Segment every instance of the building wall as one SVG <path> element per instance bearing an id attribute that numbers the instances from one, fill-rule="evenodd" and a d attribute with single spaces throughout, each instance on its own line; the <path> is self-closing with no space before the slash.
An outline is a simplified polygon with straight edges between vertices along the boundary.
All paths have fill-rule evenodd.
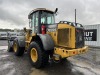
<path id="1" fill-rule="evenodd" d="M 86 25 L 84 26 L 85 30 L 93 29 L 97 29 L 97 41 L 85 41 L 86 46 L 87 45 L 94 46 L 100 46 L 100 24 L 96 24 L 98 25 Z"/>

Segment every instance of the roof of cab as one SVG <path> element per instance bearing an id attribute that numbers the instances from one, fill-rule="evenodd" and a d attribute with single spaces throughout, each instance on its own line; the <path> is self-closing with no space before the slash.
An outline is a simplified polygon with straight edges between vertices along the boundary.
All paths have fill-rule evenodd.
<path id="1" fill-rule="evenodd" d="M 35 12 L 37 11 L 41 11 L 41 10 L 50 12 L 54 13 L 54 11 L 44 8 L 37 8 L 33 10 L 29 13 L 28 17 L 29 16 Z"/>

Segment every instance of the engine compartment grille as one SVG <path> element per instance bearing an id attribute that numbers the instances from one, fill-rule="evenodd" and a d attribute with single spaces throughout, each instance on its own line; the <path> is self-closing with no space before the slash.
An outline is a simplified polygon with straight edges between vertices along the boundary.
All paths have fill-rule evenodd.
<path id="1" fill-rule="evenodd" d="M 58 29 L 58 45 L 61 46 L 68 47 L 69 46 L 70 36 L 70 29 L 69 28 L 65 28 L 63 29 Z"/>

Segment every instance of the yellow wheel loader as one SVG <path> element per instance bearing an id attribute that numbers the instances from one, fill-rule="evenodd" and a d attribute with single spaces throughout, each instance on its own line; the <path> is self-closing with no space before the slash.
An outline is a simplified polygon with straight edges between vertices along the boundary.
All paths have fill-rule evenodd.
<path id="1" fill-rule="evenodd" d="M 68 57 L 80 54 L 87 52 L 88 48 L 84 43 L 84 29 L 82 25 L 78 23 L 71 22 L 65 21 L 60 21 L 59 23 L 55 23 L 55 17 L 57 10 L 53 11 L 43 8 L 38 8 L 31 11 L 28 16 L 29 21 L 29 25 L 30 29 L 28 29 L 24 28 L 25 34 L 25 36 L 21 36 L 17 37 L 14 39 L 12 47 L 14 52 L 16 56 L 20 56 L 23 55 L 24 52 L 27 51 L 29 58 L 30 63 L 36 68 L 40 68 L 46 66 L 46 63 L 47 65 L 49 59 L 53 59 L 55 61 L 59 61 Z"/>

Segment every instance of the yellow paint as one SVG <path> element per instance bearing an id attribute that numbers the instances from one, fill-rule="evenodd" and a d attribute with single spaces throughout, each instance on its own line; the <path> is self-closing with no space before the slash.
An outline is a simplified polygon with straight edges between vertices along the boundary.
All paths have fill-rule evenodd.
<path id="1" fill-rule="evenodd" d="M 67 24 L 58 24 L 57 30 L 54 32 L 47 32 L 47 34 L 49 34 L 52 38 L 55 44 L 55 46 L 59 46 L 71 48 L 75 48 L 75 27 L 71 26 Z M 59 34 L 58 30 L 60 29 L 64 30 L 62 29 L 69 29 L 69 34 L 68 39 L 69 39 L 66 43 L 70 44 L 68 46 L 64 45 L 61 45 L 60 42 L 58 44 L 59 39 L 58 41 L 58 35 L 62 35 L 60 34 Z M 66 40 L 62 38 L 61 40 Z M 66 32 L 65 32 L 66 34 L 68 33 Z M 66 36 L 65 36 L 66 38 L 68 37 Z"/>
<path id="2" fill-rule="evenodd" d="M 58 29 L 62 29 L 69 28 L 70 32 L 69 33 L 70 37 L 69 35 L 69 47 L 71 48 L 75 48 L 75 27 L 72 26 L 67 24 L 58 24 Z M 60 46 L 62 45 L 57 44 Z M 66 32 L 66 34 L 67 34 L 67 33 Z M 63 39 L 62 38 L 62 40 L 63 40 Z M 66 47 L 66 46 L 65 45 L 65 47 Z"/>
<path id="3" fill-rule="evenodd" d="M 55 46 L 62 46 L 62 47 L 67 47 L 67 48 L 75 48 L 75 27 L 72 26 L 67 24 L 58 24 L 57 30 L 52 32 L 45 32 L 51 36 L 55 44 Z M 34 33 L 30 35 L 30 30 L 27 30 L 27 32 L 26 32 L 26 49 L 28 48 L 33 36 L 36 36 L 36 34 Z M 69 29 L 69 36 L 67 36 L 68 33 L 66 31 L 65 33 L 63 36 L 66 34 L 66 36 L 63 38 L 62 36 L 61 40 L 63 40 L 63 41 L 59 41 L 59 39 L 58 39 L 61 34 L 59 33 L 59 31 L 58 31 L 59 29 L 62 29 L 62 32 L 64 29 Z M 68 40 L 66 41 L 65 39 L 68 37 Z M 67 43 L 68 43 L 68 46 Z M 63 33 L 62 34 L 63 34 Z M 59 36 L 58 36 L 59 35 Z M 65 40 L 65 41 L 64 40 Z M 64 42 L 63 41 L 64 41 Z"/>
<path id="4" fill-rule="evenodd" d="M 88 51 L 88 46 L 84 46 L 86 47 L 75 49 L 70 49 L 59 47 L 55 47 L 54 52 L 54 54 L 57 54 L 61 56 L 61 58 L 65 58 L 79 54 L 80 54 L 84 53 Z"/>
<path id="5" fill-rule="evenodd" d="M 36 62 L 38 58 L 37 50 L 34 48 L 32 48 L 30 52 L 31 52 L 30 55 L 33 62 Z"/>
<path id="6" fill-rule="evenodd" d="M 27 29 L 26 31 L 25 40 L 25 44 L 26 42 L 25 47 L 26 51 L 28 49 L 33 36 L 37 36 L 36 35 L 35 33 L 31 34 L 30 33 L 30 29 Z"/>
<path id="7" fill-rule="evenodd" d="M 75 32 L 75 27 L 72 26 L 67 24 L 58 24 L 57 30 L 56 31 L 48 32 L 47 30 L 46 34 L 49 34 L 52 38 L 55 44 L 54 53 L 54 54 L 58 54 L 59 55 L 63 58 L 69 57 L 75 55 L 87 52 L 88 48 L 87 46 L 86 46 L 82 48 L 75 49 L 75 44 L 76 40 L 74 39 L 76 39 Z M 29 35 L 29 31 L 27 34 L 26 32 L 26 48 L 28 48 L 32 39 L 32 37 L 36 36 L 36 34 Z M 63 35 L 63 38 L 62 36 L 60 40 L 64 40 L 63 41 L 59 41 L 58 39 L 60 35 Z M 61 29 L 62 30 L 62 34 L 60 34 L 59 30 Z M 31 56 L 34 62 L 35 57 L 33 56 Z M 63 30 L 65 30 L 64 32 L 63 34 Z M 35 51 L 35 49 L 32 50 Z M 68 39 L 67 41 L 65 40 Z M 66 35 L 67 34 L 69 35 Z"/>

